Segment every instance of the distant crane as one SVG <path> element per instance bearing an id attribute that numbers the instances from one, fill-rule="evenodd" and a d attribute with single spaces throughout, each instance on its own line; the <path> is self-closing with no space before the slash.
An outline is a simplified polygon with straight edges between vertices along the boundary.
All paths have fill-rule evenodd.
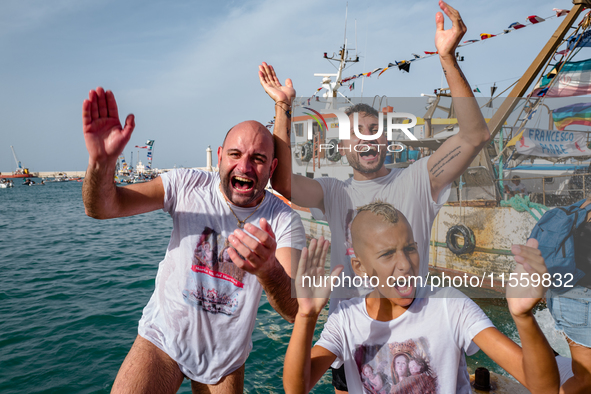
<path id="1" fill-rule="evenodd" d="M 17 168 L 17 172 L 23 168 L 21 164 L 21 160 L 20 162 L 17 157 L 14 149 L 13 146 L 10 146 L 13 154 L 13 156 L 15 160 Z"/>

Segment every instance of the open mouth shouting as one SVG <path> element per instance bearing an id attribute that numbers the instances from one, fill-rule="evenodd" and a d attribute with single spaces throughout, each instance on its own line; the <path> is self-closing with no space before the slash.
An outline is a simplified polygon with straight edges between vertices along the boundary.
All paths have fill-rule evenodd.
<path id="1" fill-rule="evenodd" d="M 235 175 L 231 177 L 231 181 L 230 182 L 233 189 L 241 193 L 247 193 L 253 190 L 253 189 L 255 185 L 255 181 L 245 176 L 237 176 Z"/>
<path id="2" fill-rule="evenodd" d="M 371 145 L 367 145 L 369 149 L 366 150 L 368 151 L 360 152 L 359 155 L 362 160 L 368 161 L 371 161 L 377 158 L 379 154 L 378 150 L 375 146 Z"/>
<path id="3" fill-rule="evenodd" d="M 407 277 L 406 280 L 397 280 L 395 285 L 394 288 L 402 298 L 410 297 L 412 295 L 414 288 L 410 282 L 410 278 Z"/>

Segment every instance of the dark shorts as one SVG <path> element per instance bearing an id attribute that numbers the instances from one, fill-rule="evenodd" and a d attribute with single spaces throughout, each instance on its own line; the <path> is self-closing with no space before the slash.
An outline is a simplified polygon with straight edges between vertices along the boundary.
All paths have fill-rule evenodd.
<path id="1" fill-rule="evenodd" d="M 340 368 L 336 369 L 335 369 L 331 367 L 332 375 L 332 384 L 335 388 L 336 389 L 342 391 L 348 391 L 344 368 L 344 363 Z"/>

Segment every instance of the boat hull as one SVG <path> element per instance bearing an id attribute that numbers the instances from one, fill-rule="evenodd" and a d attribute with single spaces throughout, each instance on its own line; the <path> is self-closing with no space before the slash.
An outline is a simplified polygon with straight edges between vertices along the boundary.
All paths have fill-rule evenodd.
<path id="1" fill-rule="evenodd" d="M 9 174 L 0 174 L 0 178 L 36 178 L 38 177 L 37 174 L 13 174 L 7 175 Z"/>

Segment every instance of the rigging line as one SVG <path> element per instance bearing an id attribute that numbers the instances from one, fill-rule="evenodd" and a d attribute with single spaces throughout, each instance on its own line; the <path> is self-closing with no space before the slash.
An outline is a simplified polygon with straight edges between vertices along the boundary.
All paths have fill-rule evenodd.
<path id="1" fill-rule="evenodd" d="M 510 80 L 518 79 L 521 77 L 519 76 L 515 77 L 513 77 L 502 80 L 494 81 L 483 83 L 474 84 L 474 86 L 483 85 L 489 85 L 498 82 L 502 82 Z"/>
<path id="2" fill-rule="evenodd" d="M 483 108 L 494 100 L 501 96 L 502 94 L 511 88 L 520 81 L 519 80 L 518 78 L 516 81 L 507 88 L 501 92 L 496 96 L 493 98 L 492 96 L 491 99 L 489 101 L 479 108 L 481 109 Z"/>

